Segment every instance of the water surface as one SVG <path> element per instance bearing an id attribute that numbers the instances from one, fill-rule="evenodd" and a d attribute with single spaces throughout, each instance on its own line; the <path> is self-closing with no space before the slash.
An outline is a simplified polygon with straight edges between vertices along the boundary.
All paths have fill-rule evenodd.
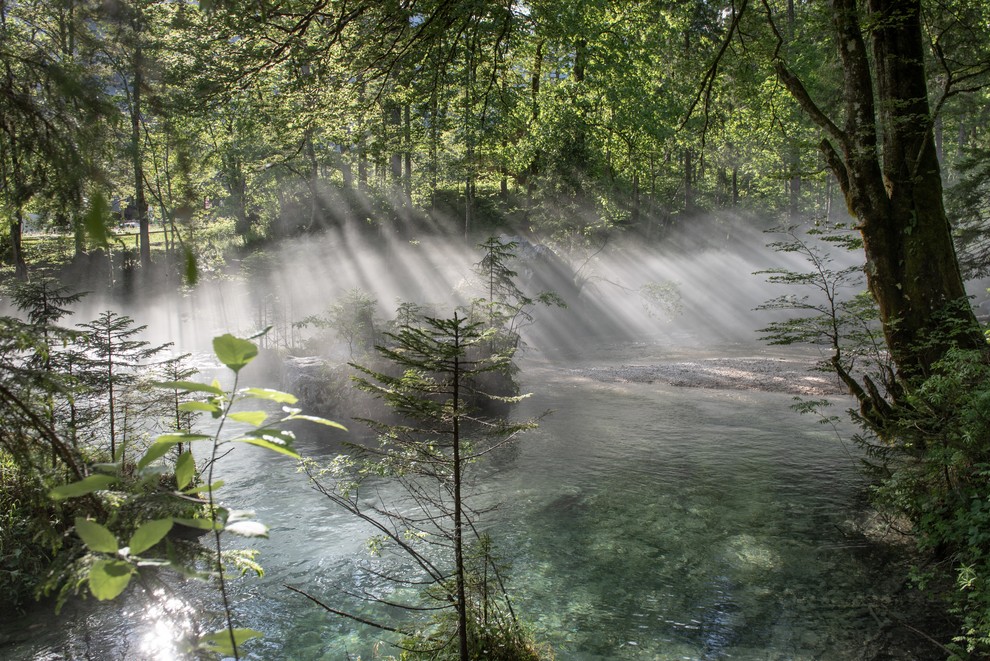
<path id="1" fill-rule="evenodd" d="M 829 428 L 790 410 L 791 396 L 768 393 L 677 388 L 654 384 L 602 383 L 585 379 L 573 364 L 529 368 L 523 372 L 524 389 L 535 393 L 516 413 L 524 417 L 552 408 L 553 414 L 485 469 L 484 490 L 505 503 L 491 522 L 499 551 L 511 562 L 509 585 L 517 610 L 538 639 L 554 647 L 557 659 L 816 659 L 858 656 L 865 641 L 877 636 L 879 625 L 870 604 L 885 598 L 876 587 L 885 568 L 852 528 L 861 507 L 862 484 L 855 459 Z M 310 488 L 289 459 L 252 448 L 241 448 L 222 464 L 225 497 L 239 508 L 253 508 L 271 528 L 271 538 L 253 543 L 267 572 L 264 578 L 235 581 L 234 604 L 240 625 L 265 631 L 265 640 L 243 650 L 253 659 L 339 660 L 360 654 L 366 660 L 395 650 L 375 645 L 382 633 L 327 614 L 282 585 L 297 585 L 332 604 L 366 612 L 366 607 L 341 593 L 370 587 L 373 579 L 361 568 L 371 562 L 363 544 L 369 532 Z M 185 630 L 217 626 L 218 599 L 208 585 L 171 581 L 147 586 L 159 599 L 136 593 L 117 603 L 73 605 L 59 619 L 42 612 L 4 623 L 0 656 L 5 659 L 174 659 L 177 653 L 171 641 Z M 316 437 L 302 441 L 302 453 L 330 457 L 338 447 Z"/>

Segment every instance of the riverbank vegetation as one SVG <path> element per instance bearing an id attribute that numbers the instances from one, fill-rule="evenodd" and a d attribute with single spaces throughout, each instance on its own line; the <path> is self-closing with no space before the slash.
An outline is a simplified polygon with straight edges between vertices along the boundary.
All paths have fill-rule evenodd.
<path id="1" fill-rule="evenodd" d="M 529 249 L 546 262 L 564 262 L 575 294 L 587 277 L 585 268 L 602 248 L 628 238 L 649 249 L 687 251 L 698 245 L 732 246 L 737 236 L 780 224 L 818 232 L 852 226 L 853 267 L 814 262 L 810 276 L 785 268 L 770 274 L 776 282 L 817 290 L 807 306 L 781 297 L 767 307 L 801 309 L 815 319 L 768 326 L 772 340 L 823 343 L 831 354 L 829 365 L 855 399 L 878 506 L 896 516 L 919 543 L 917 578 L 958 617 L 959 627 L 945 654 L 979 657 L 990 651 L 988 470 L 987 341 L 964 287 L 964 279 L 987 275 L 987 84 L 990 80 L 990 17 L 982 3 L 837 0 L 827 5 L 781 2 L 474 2 L 206 2 L 49 0 L 0 4 L 0 247 L 5 306 L 0 362 L 3 569 L 0 584 L 21 597 L 39 590 L 44 567 L 64 556 L 71 521 L 99 516 L 105 504 L 91 495 L 55 502 L 46 496 L 59 484 L 89 479 L 104 465 L 128 466 L 157 432 L 189 428 L 179 387 L 165 398 L 150 382 L 184 382 L 192 370 L 184 359 L 140 339 L 138 322 L 112 309 L 72 326 L 65 323 L 82 290 L 110 291 L 111 301 L 132 302 L 249 272 L 284 240 L 333 236 L 346 248 L 362 241 L 388 251 L 393 242 L 440 246 L 452 236 L 472 247 L 499 233 L 516 238 L 483 243 L 481 266 L 489 286 L 474 314 L 507 331 L 493 343 L 516 342 L 534 304 L 558 302 L 547 289 L 506 288 L 513 275 L 502 251 Z M 383 338 L 369 295 L 356 290 L 350 299 L 326 301 L 325 313 L 295 319 L 273 299 L 265 315 L 273 346 L 295 347 L 295 332 L 314 329 L 345 343 L 356 361 Z M 674 285 L 656 282 L 651 290 L 676 299 Z M 842 300 L 837 283 L 858 289 Z"/>

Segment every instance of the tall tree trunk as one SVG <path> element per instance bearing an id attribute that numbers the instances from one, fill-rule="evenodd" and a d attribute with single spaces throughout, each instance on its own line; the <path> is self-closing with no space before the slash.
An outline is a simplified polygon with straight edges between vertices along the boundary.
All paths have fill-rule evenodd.
<path id="1" fill-rule="evenodd" d="M 398 209 L 402 199 L 402 167 L 403 163 L 402 114 L 402 106 L 396 102 L 390 102 L 387 112 L 389 132 L 392 142 L 392 151 L 389 161 L 390 182 L 392 202 Z"/>
<path id="2" fill-rule="evenodd" d="M 690 214 L 694 211 L 695 205 L 694 178 L 693 177 L 694 173 L 693 152 L 691 148 L 686 148 L 683 153 L 684 200 L 685 213 Z"/>
<path id="3" fill-rule="evenodd" d="M 307 133 L 305 139 L 305 151 L 309 167 L 308 176 L 308 186 L 311 198 L 310 207 L 310 217 L 307 229 L 311 231 L 316 229 L 322 222 L 323 218 L 322 216 L 323 202 L 321 197 L 320 176 L 320 167 L 312 137 L 313 129 L 310 129 Z"/>
<path id="4" fill-rule="evenodd" d="M 731 178 L 731 191 L 732 207 L 738 207 L 739 201 L 738 169 L 738 165 L 734 164 L 732 169 Z"/>
<path id="5" fill-rule="evenodd" d="M 403 152 L 404 158 L 404 174 L 403 178 L 404 190 L 404 203 L 410 210 L 412 206 L 412 138 L 411 115 L 411 104 L 407 101 L 404 105 L 404 133 L 403 138 L 404 148 Z"/>
<path id="6" fill-rule="evenodd" d="M 150 232 L 147 200 L 145 195 L 143 161 L 143 153 L 141 147 L 141 133 L 142 89 L 144 85 L 143 68 L 144 68 L 142 47 L 140 43 L 141 37 L 140 18 L 136 18 L 134 31 L 137 42 L 134 52 L 133 61 L 131 124 L 131 145 L 135 192 L 135 206 L 139 224 L 140 242 L 140 262 L 143 267 L 147 267 L 151 264 L 150 245 Z"/>
<path id="7" fill-rule="evenodd" d="M 540 116 L 540 95 L 544 49 L 545 41 L 541 39 L 536 45 L 531 76 L 530 90 L 531 94 L 531 105 L 530 126 L 534 131 Z M 524 216 L 527 222 L 533 207 L 536 188 L 536 179 L 540 174 L 542 155 L 541 150 L 537 148 L 528 166 L 525 174 L 526 186 L 526 207 Z"/>
<path id="8" fill-rule="evenodd" d="M 368 189 L 368 164 L 367 141 L 367 132 L 365 128 L 365 111 L 366 83 L 362 82 L 358 91 L 358 102 L 361 109 L 359 120 L 359 129 L 357 134 L 358 162 L 358 188 L 360 192 L 365 193 Z"/>
<path id="9" fill-rule="evenodd" d="M 19 280 L 27 280 L 28 271 L 24 255 L 22 238 L 23 230 L 23 206 L 25 194 L 18 151 L 19 147 L 16 133 L 12 130 L 9 136 L 9 149 L 0 150 L 0 156 L 9 156 L 9 171 L 6 157 L 0 163 L 3 168 L 3 185 L 7 190 L 7 194 L 13 201 L 13 214 L 10 220 L 10 235 L 12 254 L 15 270 L 15 277 Z M 12 73 L 8 65 L 7 69 L 8 81 L 12 81 Z"/>
<path id="10" fill-rule="evenodd" d="M 453 507 L 455 570 L 455 583 L 457 604 L 459 661 L 469 661 L 467 629 L 467 620 L 466 575 L 463 548 L 463 536 L 462 479 L 460 424 L 460 388 L 461 370 L 459 354 L 462 349 L 460 342 L 460 325 L 454 325 L 454 349 L 452 377 L 452 403 L 454 408 L 452 436 L 453 454 Z"/>
<path id="11" fill-rule="evenodd" d="M 792 142 L 787 152 L 785 163 L 788 178 L 788 215 L 793 220 L 797 220 L 800 214 L 801 172 L 801 154 L 797 144 Z M 793 42 L 796 25 L 796 16 L 794 0 L 788 0 L 786 10 L 787 22 L 786 27 L 789 44 Z"/>
<path id="12" fill-rule="evenodd" d="M 28 277 L 28 272 L 25 258 L 23 252 L 22 234 L 23 230 L 23 213 L 19 203 L 14 210 L 13 216 L 10 226 L 10 236 L 12 248 L 12 253 L 15 269 L 15 277 L 19 280 L 25 281 Z"/>
<path id="13" fill-rule="evenodd" d="M 800 152 L 795 148 L 790 150 L 785 163 L 788 176 L 787 182 L 788 204 L 788 214 L 791 219 L 795 220 L 800 216 L 801 210 L 800 200 L 801 194 L 802 181 L 800 173 Z"/>
<path id="14" fill-rule="evenodd" d="M 474 104 L 473 87 L 475 79 L 475 43 L 473 39 L 468 41 L 465 63 L 464 115 L 465 155 L 465 196 L 464 237 L 468 240 L 474 224 L 475 208 L 474 194 L 475 190 L 475 140 L 473 116 L 473 108 Z"/>
<path id="15" fill-rule="evenodd" d="M 843 191 L 849 210 L 858 218 L 864 242 L 868 286 L 878 304 L 887 346 L 901 377 L 924 376 L 943 355 L 952 339 L 965 347 L 986 349 L 986 344 L 966 297 L 944 206 L 941 174 L 934 142 L 924 66 L 920 0 L 867 0 L 867 17 L 861 17 L 856 0 L 833 0 L 833 15 L 843 74 L 844 127 L 837 126 L 814 102 L 803 85 L 781 60 L 776 62 L 777 74 L 805 111 L 827 134 L 820 146 Z M 860 25 L 869 25 L 874 70 Z M 945 335 L 951 324 L 955 337 Z"/>

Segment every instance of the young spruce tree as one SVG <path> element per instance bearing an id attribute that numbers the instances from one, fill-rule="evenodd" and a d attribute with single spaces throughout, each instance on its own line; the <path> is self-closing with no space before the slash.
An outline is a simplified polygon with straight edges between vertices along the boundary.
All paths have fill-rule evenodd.
<path id="1" fill-rule="evenodd" d="M 471 323 L 456 313 L 451 319 L 424 318 L 419 324 L 407 324 L 386 336 L 391 344 L 376 348 L 394 369 L 381 372 L 354 364 L 363 376 L 356 377 L 357 386 L 381 399 L 400 419 L 396 422 L 364 420 L 379 435 L 377 445 L 356 448 L 325 471 L 307 467 L 317 489 L 348 511 L 372 525 L 380 534 L 373 545 L 389 544 L 411 559 L 424 575 L 426 604 L 386 602 L 413 612 L 452 612 L 453 617 L 435 616 L 424 633 L 409 634 L 406 643 L 414 659 L 422 655 L 442 659 L 539 659 L 537 652 L 521 633 L 490 550 L 490 541 L 480 528 L 482 515 L 491 508 L 472 499 L 470 469 L 481 457 L 513 441 L 520 432 L 535 427 L 535 421 L 513 422 L 484 415 L 485 405 L 497 401 L 518 401 L 522 397 L 499 397 L 481 390 L 479 376 L 508 369 L 513 352 L 492 353 L 490 340 L 497 330 L 479 323 Z M 381 477 L 398 483 L 405 496 L 391 503 L 377 496 L 375 505 L 368 506 L 365 491 L 378 493 L 373 484 Z M 409 586 L 410 578 L 381 574 L 396 587 Z M 306 595 L 331 612 L 369 622 L 329 607 L 313 597 Z M 400 628 L 373 623 L 380 628 L 407 634 Z"/>

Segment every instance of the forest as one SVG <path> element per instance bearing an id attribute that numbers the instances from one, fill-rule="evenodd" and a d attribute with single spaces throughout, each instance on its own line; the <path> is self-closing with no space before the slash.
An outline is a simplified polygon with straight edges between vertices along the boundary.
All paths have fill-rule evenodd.
<path id="1" fill-rule="evenodd" d="M 787 658 L 838 658 L 861 643 L 863 658 L 986 658 L 990 649 L 990 353 L 985 316 L 990 259 L 990 5 L 976 0 L 529 0 L 0 0 L 0 587 L 1 611 L 39 620 L 82 601 L 148 611 L 196 583 L 187 620 L 159 650 L 137 652 L 130 628 L 84 644 L 72 633 L 53 657 L 0 630 L 0 656 L 13 658 L 385 658 L 408 659 L 722 658 L 771 649 Z M 520 550 L 546 512 L 510 496 L 492 500 L 527 455 L 527 441 L 578 433 L 536 404 L 542 388 L 563 404 L 564 373 L 596 379 L 655 359 L 644 339 L 663 332 L 669 348 L 687 337 L 698 357 L 754 348 L 810 357 L 832 390 L 751 403 L 754 414 L 726 402 L 711 424 L 800 410 L 795 430 L 831 429 L 833 446 L 853 449 L 858 503 L 841 506 L 873 517 L 830 544 L 892 559 L 880 572 L 899 587 L 858 614 L 881 628 L 844 648 L 834 634 L 794 633 L 802 642 L 754 642 L 743 632 L 778 622 L 764 600 L 793 590 L 787 583 L 709 606 L 699 622 L 656 606 L 675 627 L 646 646 L 620 632 L 649 608 L 638 602 L 621 615 L 540 601 L 532 575 L 563 591 L 576 588 Z M 310 505 L 368 548 L 328 554 L 373 558 L 317 583 L 281 577 L 263 587 L 297 599 L 288 623 L 258 622 L 239 574 L 264 574 L 266 562 L 244 543 L 274 544 L 293 513 L 254 503 L 250 484 L 262 475 L 252 452 L 289 469 Z M 630 556 L 627 581 L 655 551 L 673 574 L 703 573 L 679 546 L 695 530 L 660 490 L 637 495 L 653 502 L 603 547 L 616 556 L 645 529 L 660 537 Z M 564 487 L 547 496 L 546 511 L 589 521 L 589 539 L 621 517 L 595 496 Z M 726 555 L 752 572 L 788 564 L 744 528 L 725 540 Z M 744 590 L 749 577 L 714 570 L 692 599 L 709 599 L 714 579 Z M 808 486 L 832 467 L 822 456 L 806 460 Z M 588 617 L 609 650 L 579 641 Z M 324 639 L 304 629 L 316 617 L 333 622 Z M 608 429 L 639 429 L 638 419 L 617 419 Z M 580 390 L 591 412 L 601 392 Z M 652 402 L 633 415 L 666 415 Z M 627 571 L 602 562 L 601 575 Z"/>

